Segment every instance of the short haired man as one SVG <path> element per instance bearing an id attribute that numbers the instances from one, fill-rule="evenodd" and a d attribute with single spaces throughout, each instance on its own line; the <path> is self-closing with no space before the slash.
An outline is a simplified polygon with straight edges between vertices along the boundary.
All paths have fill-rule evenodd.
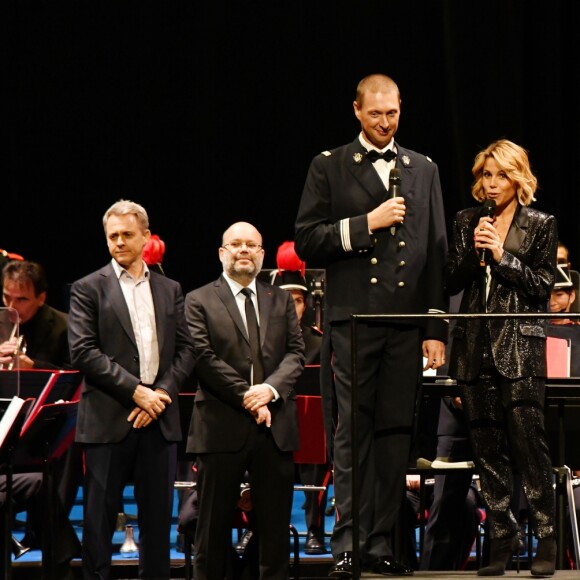
<path id="1" fill-rule="evenodd" d="M 139 577 L 159 580 L 170 579 L 170 534 L 177 456 L 177 443 L 182 437 L 177 400 L 179 390 L 192 371 L 195 362 L 192 343 L 184 315 L 182 290 L 179 283 L 149 269 L 143 259 L 143 250 L 150 236 L 148 214 L 142 206 L 132 201 L 120 200 L 111 206 L 103 215 L 103 225 L 112 262 L 72 284 L 69 318 L 69 336 L 72 362 L 84 375 L 75 440 L 83 444 L 85 459 L 83 550 L 83 578 L 109 579 L 111 575 L 112 539 L 124 488 L 128 481 L 134 481 L 140 534 Z"/>
<path id="2" fill-rule="evenodd" d="M 355 565 L 380 575 L 412 575 L 413 569 L 394 558 L 392 536 L 405 492 L 405 475 L 409 459 L 423 356 L 432 370 L 444 365 L 447 326 L 442 319 L 361 322 L 358 332 L 358 405 L 357 444 L 359 463 L 359 488 L 355 497 L 352 492 L 353 441 L 351 426 L 352 361 L 350 319 L 352 314 L 442 313 L 448 308 L 443 289 L 443 268 L 447 253 L 446 225 L 438 167 L 428 158 L 395 142 L 401 113 L 401 96 L 396 82 L 384 74 L 371 74 L 359 81 L 352 109 L 362 129 L 352 142 L 315 156 L 308 170 L 295 224 L 295 248 L 300 259 L 326 269 L 324 347 L 332 350 L 331 364 L 335 389 L 338 421 L 333 440 L 334 488 L 337 516 L 330 544 L 335 562 L 328 575 L 343 579 L 352 578 Z M 354 512 L 358 502 L 359 562 L 354 563 Z M 330 371 L 324 355 L 320 371 L 324 375 Z"/>

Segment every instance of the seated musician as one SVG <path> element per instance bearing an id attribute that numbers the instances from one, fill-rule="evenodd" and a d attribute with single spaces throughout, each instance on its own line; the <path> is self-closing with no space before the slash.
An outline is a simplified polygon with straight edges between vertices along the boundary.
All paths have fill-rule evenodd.
<path id="1" fill-rule="evenodd" d="M 20 259 L 9 260 L 2 270 L 2 297 L 4 306 L 17 310 L 19 318 L 19 336 L 8 339 L 0 344 L 0 364 L 9 369 L 71 369 L 67 333 L 67 315 L 46 304 L 47 290 L 47 279 L 43 268 L 40 264 Z M 82 478 L 82 468 L 80 450 L 72 445 L 54 468 L 58 489 L 57 521 L 55 527 L 59 534 L 53 543 L 55 548 L 54 560 L 65 569 L 72 558 L 80 554 L 80 542 L 67 516 L 73 504 Z M 42 525 L 44 517 L 44 507 L 41 501 L 36 501 L 35 489 L 40 494 L 38 484 L 40 473 L 15 475 L 15 492 L 20 489 L 25 496 L 21 498 L 15 497 L 16 505 L 27 505 L 27 521 L 26 534 L 22 541 L 23 548 L 41 548 Z M 61 578 L 65 578 L 69 570 L 62 570 Z M 22 341 L 20 347 L 15 349 L 18 337 Z"/>

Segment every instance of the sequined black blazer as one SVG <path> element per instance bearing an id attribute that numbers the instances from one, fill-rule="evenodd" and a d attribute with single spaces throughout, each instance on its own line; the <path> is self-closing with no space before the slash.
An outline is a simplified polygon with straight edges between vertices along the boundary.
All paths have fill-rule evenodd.
<path id="1" fill-rule="evenodd" d="M 556 219 L 552 216 L 528 207 L 518 206 L 504 244 L 504 253 L 499 263 L 491 262 L 491 284 L 487 302 L 487 311 L 491 313 L 508 313 L 545 312 L 555 280 L 558 233 Z M 545 321 L 535 318 L 506 318 L 497 319 L 458 319 L 452 333 L 453 339 L 449 369 L 450 376 L 461 381 L 470 381 L 476 378 L 480 367 L 484 324 L 488 327 L 495 366 L 502 375 L 511 379 L 533 376 L 545 376 L 546 368 L 545 345 Z M 445 269 L 446 290 L 452 295 L 464 290 L 459 312 L 466 313 L 484 312 L 484 286 L 480 278 L 485 275 L 485 268 L 481 267 L 474 245 L 473 235 L 480 216 L 480 207 L 464 209 L 456 214 L 453 226 L 453 239 Z"/>

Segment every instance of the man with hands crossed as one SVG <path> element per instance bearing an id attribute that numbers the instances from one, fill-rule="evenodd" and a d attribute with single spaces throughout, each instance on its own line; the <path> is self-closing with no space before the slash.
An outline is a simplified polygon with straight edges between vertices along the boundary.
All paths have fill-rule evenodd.
<path id="1" fill-rule="evenodd" d="M 217 280 L 187 294 L 185 303 L 186 317 L 196 347 L 198 385 L 186 451 L 197 455 L 197 485 L 199 508 L 195 539 L 195 580 L 217 580 L 225 577 L 227 555 L 232 549 L 232 520 L 235 506 L 240 496 L 240 484 L 250 479 L 254 519 L 254 533 L 258 542 L 259 577 L 286 580 L 289 573 L 289 527 L 293 496 L 294 470 L 293 453 L 299 446 L 295 383 L 304 368 L 304 343 L 291 293 L 257 280 L 264 258 L 261 235 L 253 225 L 238 221 L 224 232 L 219 253 L 224 272 Z"/>
<path id="2" fill-rule="evenodd" d="M 195 362 L 193 346 L 184 315 L 184 301 L 180 284 L 149 269 L 143 259 L 143 250 L 150 236 L 148 216 L 143 206 L 127 200 L 121 200 L 109 207 L 102 220 L 112 261 L 103 268 L 72 284 L 69 317 L 69 341 L 72 365 L 84 374 L 76 428 L 76 440 L 82 444 L 85 460 L 83 546 L 83 578 L 105 580 L 111 577 L 112 538 L 125 484 L 133 481 L 138 511 L 139 539 L 139 577 L 159 580 L 170 579 L 170 532 L 177 457 L 177 443 L 182 438 L 177 401 L 178 391 L 192 371 Z"/>

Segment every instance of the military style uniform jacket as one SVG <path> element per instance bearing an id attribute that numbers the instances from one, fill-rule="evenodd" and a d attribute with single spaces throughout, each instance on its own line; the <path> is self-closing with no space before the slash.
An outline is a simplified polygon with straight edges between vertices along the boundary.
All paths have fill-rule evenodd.
<path id="1" fill-rule="evenodd" d="M 394 237 L 388 227 L 369 234 L 367 214 L 389 198 L 389 194 L 373 165 L 365 156 L 366 152 L 357 137 L 352 143 L 318 155 L 312 161 L 306 181 L 296 221 L 295 246 L 301 259 L 317 267 L 326 268 L 327 288 L 325 299 L 325 317 L 328 322 L 348 321 L 351 314 L 372 314 L 445 312 L 447 304 L 443 292 L 443 271 L 447 249 L 445 218 L 437 165 L 423 155 L 402 147 L 396 142 L 397 154 L 396 166 L 401 170 L 401 195 L 405 198 L 406 212 L 404 223 L 398 226 Z M 447 324 L 441 320 L 410 320 L 406 322 L 427 326 L 425 337 L 447 341 Z"/>

